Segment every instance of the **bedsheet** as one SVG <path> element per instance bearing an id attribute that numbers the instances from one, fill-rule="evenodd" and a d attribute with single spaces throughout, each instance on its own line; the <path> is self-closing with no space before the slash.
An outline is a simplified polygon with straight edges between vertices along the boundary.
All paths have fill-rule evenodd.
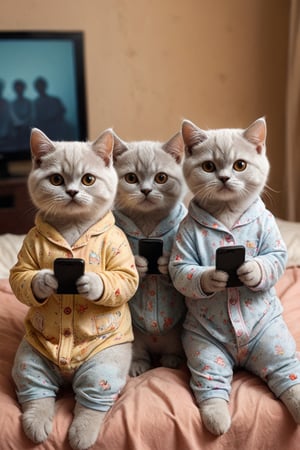
<path id="1" fill-rule="evenodd" d="M 229 431 L 221 437 L 212 436 L 203 426 L 198 410 L 189 387 L 189 374 L 185 365 L 179 370 L 158 367 L 136 378 L 128 378 L 128 382 L 117 402 L 106 416 L 102 430 L 94 447 L 95 450 L 221 450 L 225 449 L 236 450 L 272 450 L 293 450 L 300 449 L 300 427 L 295 424 L 285 407 L 259 378 L 243 370 L 238 370 L 234 375 L 230 406 L 232 417 L 232 425 Z M 47 450 L 70 450 L 67 434 L 72 418 L 74 401 L 71 389 L 61 392 L 57 399 L 53 430 L 46 443 L 35 445 L 25 437 L 21 424 L 21 411 L 16 398 L 11 372 L 14 355 L 23 334 L 23 320 L 27 308 L 16 300 L 10 289 L 8 279 L 0 280 L 0 450 L 24 450 L 28 449 Z M 286 271 L 276 287 L 284 307 L 284 316 L 300 351 L 300 267 L 289 267 Z"/>

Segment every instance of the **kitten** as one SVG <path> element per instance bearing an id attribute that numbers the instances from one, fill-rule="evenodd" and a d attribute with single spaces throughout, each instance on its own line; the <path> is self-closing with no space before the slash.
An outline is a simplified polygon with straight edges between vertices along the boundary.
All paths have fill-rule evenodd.
<path id="1" fill-rule="evenodd" d="M 295 355 L 295 343 L 282 318 L 282 308 L 274 287 L 284 270 L 287 257 L 286 249 L 273 216 L 266 208 L 260 197 L 265 187 L 269 171 L 269 164 L 266 154 L 266 121 L 261 117 L 245 129 L 223 129 L 204 131 L 189 121 L 183 121 L 182 132 L 186 148 L 186 155 L 183 170 L 188 185 L 194 196 L 190 203 L 188 215 L 179 227 L 169 264 L 170 274 L 176 288 L 185 295 L 188 312 L 184 323 L 183 344 L 191 373 L 191 385 L 205 426 L 212 434 L 221 435 L 229 429 L 231 421 L 228 404 L 234 367 L 242 367 L 261 377 L 275 394 L 284 402 L 296 421 L 300 424 L 300 364 Z M 237 274 L 243 285 L 239 287 L 226 288 L 228 273 L 214 269 L 216 247 L 243 244 L 246 250 L 246 260 L 237 270 Z"/>
<path id="2" fill-rule="evenodd" d="M 34 443 L 44 442 L 51 432 L 57 391 L 64 382 L 71 381 L 76 397 L 73 421 L 69 430 L 69 440 L 73 449 L 84 450 L 94 445 L 107 410 L 112 406 L 126 381 L 131 361 L 133 336 L 128 301 L 136 291 L 138 278 L 133 256 L 126 235 L 117 227 L 111 210 L 117 186 L 117 177 L 112 161 L 113 135 L 112 130 L 106 130 L 93 142 L 52 142 L 41 130 L 33 129 L 31 134 L 32 168 L 28 181 L 29 191 L 33 202 L 38 209 L 35 226 L 26 236 L 16 264 L 11 270 L 10 281 L 15 294 L 20 301 L 30 307 L 25 323 L 26 334 L 17 352 L 13 369 L 13 377 L 17 387 L 18 398 L 23 410 L 22 421 L 25 433 Z M 59 257 L 79 257 L 85 260 L 85 273 L 76 281 L 77 295 L 58 295 L 56 291 L 58 286 L 53 270 L 53 260 Z"/>
<path id="3" fill-rule="evenodd" d="M 153 367 L 153 358 L 160 357 L 160 362 L 163 366 L 175 368 L 183 361 L 183 352 L 181 342 L 182 319 L 185 313 L 184 297 L 172 286 L 168 273 L 169 256 L 178 225 L 187 212 L 181 200 L 185 192 L 185 186 L 182 173 L 182 164 L 184 153 L 184 148 L 181 134 L 178 133 L 165 143 L 150 141 L 124 142 L 115 134 L 114 155 L 114 162 L 119 179 L 114 212 L 117 223 L 126 233 L 135 256 L 136 265 L 140 275 L 140 283 L 137 293 L 129 303 L 131 311 L 134 331 L 133 358 L 130 374 L 136 376 Z M 158 260 L 159 274 L 148 274 L 148 260 L 139 254 L 139 241 L 143 238 L 159 238 L 163 240 L 163 254 Z"/>

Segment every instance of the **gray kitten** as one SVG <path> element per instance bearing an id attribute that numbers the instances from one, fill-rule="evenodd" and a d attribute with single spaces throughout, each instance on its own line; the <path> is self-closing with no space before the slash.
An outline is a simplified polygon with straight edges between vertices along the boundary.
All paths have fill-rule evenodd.
<path id="1" fill-rule="evenodd" d="M 182 165 L 184 153 L 184 148 L 181 134 L 177 133 L 165 143 L 150 141 L 125 142 L 115 135 L 114 152 L 114 162 L 119 179 L 114 212 L 117 223 L 126 233 L 135 256 L 135 261 L 140 277 L 140 284 L 136 294 L 129 303 L 132 315 L 135 339 L 133 345 L 133 359 L 130 371 L 131 376 L 136 376 L 153 367 L 153 360 L 158 358 L 163 366 L 175 368 L 183 361 L 183 353 L 181 343 L 181 326 L 185 311 L 184 297 L 174 288 L 168 274 L 169 255 L 172 247 L 175 234 L 180 222 L 186 214 L 186 210 L 181 201 L 185 192 L 185 185 L 182 173 Z M 158 260 L 158 274 L 148 274 L 148 260 L 139 254 L 139 241 L 144 238 L 154 239 L 158 238 L 163 241 L 163 254 Z"/>
<path id="2" fill-rule="evenodd" d="M 281 315 L 282 307 L 276 293 L 275 284 L 284 271 L 287 255 L 286 248 L 272 214 L 266 208 L 260 197 L 266 185 L 270 167 L 266 152 L 266 123 L 264 118 L 259 118 L 246 129 L 228 129 L 204 130 L 187 120 L 182 122 L 182 132 L 186 148 L 186 156 L 183 170 L 188 185 L 194 196 L 190 203 L 187 217 L 180 225 L 171 256 L 169 269 L 175 287 L 186 296 L 187 314 L 184 324 L 183 343 L 191 375 L 191 385 L 205 426 L 213 434 L 220 435 L 226 432 L 232 423 L 228 406 L 234 367 L 242 367 L 261 377 L 278 398 L 283 401 L 299 425 L 300 421 L 300 365 L 295 354 L 295 343 L 287 328 Z M 216 248 L 243 245 L 246 255 L 245 261 L 237 268 L 236 273 L 240 283 L 236 286 L 226 286 L 229 275 L 226 271 L 216 269 Z M 277 347 L 281 348 L 280 358 L 276 352 Z"/>
<path id="3" fill-rule="evenodd" d="M 28 185 L 33 202 L 38 209 L 35 226 L 26 236 L 16 264 L 11 270 L 10 281 L 17 298 L 30 307 L 25 321 L 26 333 L 16 355 L 13 371 L 19 400 L 23 408 L 22 422 L 25 433 L 34 443 L 44 442 L 51 432 L 55 408 L 55 396 L 60 386 L 67 381 L 71 381 L 76 397 L 73 421 L 69 430 L 69 440 L 73 449 L 82 450 L 89 448 L 96 440 L 107 410 L 111 407 L 125 383 L 131 360 L 133 338 L 130 313 L 127 303 L 137 289 L 138 277 L 133 256 L 125 234 L 116 226 L 111 210 L 117 186 L 117 176 L 112 162 L 113 136 L 112 130 L 106 130 L 93 142 L 54 142 L 38 129 L 33 129 L 31 136 L 31 146 L 33 161 L 32 170 L 29 176 Z M 56 293 L 58 283 L 53 271 L 53 262 L 57 257 L 84 258 L 86 271 L 76 282 L 77 294 L 60 295 Z"/>

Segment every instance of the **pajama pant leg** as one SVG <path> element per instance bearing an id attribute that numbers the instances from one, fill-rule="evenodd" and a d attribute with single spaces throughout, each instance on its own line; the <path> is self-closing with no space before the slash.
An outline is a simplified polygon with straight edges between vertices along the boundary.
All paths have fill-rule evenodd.
<path id="1" fill-rule="evenodd" d="M 79 369 L 75 372 L 73 382 L 73 388 L 76 400 L 83 406 L 87 408 L 102 411 L 107 411 L 114 404 L 126 382 L 127 377 L 131 360 L 131 342 L 110 347 L 102 351 L 81 365 Z"/>
<path id="2" fill-rule="evenodd" d="M 272 321 L 256 338 L 256 342 L 244 367 L 263 379 L 268 385 L 271 391 L 278 397 L 287 389 L 295 385 L 300 383 L 300 362 L 297 358 L 296 353 L 296 345 L 294 339 L 290 333 L 282 317 L 280 316 Z"/>
<path id="3" fill-rule="evenodd" d="M 33 348 L 24 338 L 16 353 L 12 373 L 13 378 L 17 388 L 17 395 L 20 404 L 32 400 L 49 397 L 55 397 L 60 387 L 63 383 L 63 380 L 56 366 L 36 351 Z"/>
<path id="4" fill-rule="evenodd" d="M 198 405 L 203 401 L 212 398 L 221 398 L 228 401 L 230 396 L 234 362 L 226 350 L 221 344 L 214 342 L 213 337 L 209 339 L 191 331 L 184 330 L 183 337 L 183 344 L 191 374 L 191 379 L 190 383 Z"/>

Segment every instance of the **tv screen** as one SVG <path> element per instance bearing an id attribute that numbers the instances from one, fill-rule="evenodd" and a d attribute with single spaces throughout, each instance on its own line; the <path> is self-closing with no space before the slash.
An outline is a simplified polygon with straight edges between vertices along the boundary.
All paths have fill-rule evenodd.
<path id="1" fill-rule="evenodd" d="M 85 94 L 83 32 L 45 32 L 33 31 L 31 32 L 0 32 L 0 58 L 1 64 L 0 83 L 0 172 L 2 176 L 7 174 L 7 166 L 9 162 L 17 160 L 27 160 L 31 157 L 29 144 L 30 132 L 33 127 L 39 128 L 50 138 L 54 140 L 85 140 L 87 135 L 86 98 Z"/>

